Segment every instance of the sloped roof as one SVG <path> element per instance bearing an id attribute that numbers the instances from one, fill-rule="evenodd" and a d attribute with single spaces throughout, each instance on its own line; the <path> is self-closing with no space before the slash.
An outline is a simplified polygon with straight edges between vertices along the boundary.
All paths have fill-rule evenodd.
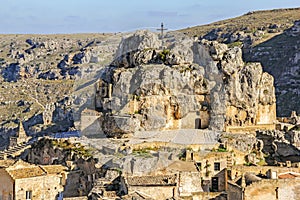
<path id="1" fill-rule="evenodd" d="M 180 172 L 178 171 L 187 172 L 197 172 L 196 166 L 195 166 L 194 162 L 177 161 L 175 161 L 169 165 L 166 169 L 168 171 L 173 171 Z"/>
<path id="2" fill-rule="evenodd" d="M 298 173 L 289 172 L 287 173 L 279 174 L 278 177 L 280 179 L 289 179 L 300 178 L 300 174 Z"/>
<path id="3" fill-rule="evenodd" d="M 22 161 L 24 160 L 18 159 L 20 160 L 14 161 L 13 165 L 9 166 L 10 169 L 17 169 L 21 168 L 35 166 L 33 165 L 32 165 L 29 163 Z"/>
<path id="4" fill-rule="evenodd" d="M 30 178 L 33 177 L 41 176 L 47 173 L 44 170 L 38 166 L 35 166 L 31 167 L 21 168 L 15 169 L 11 169 L 7 168 L 6 170 L 10 176 L 14 179 Z"/>
<path id="5" fill-rule="evenodd" d="M 154 199 L 150 197 L 150 196 L 139 191 L 134 191 L 130 193 L 125 196 L 121 197 L 125 200 L 130 200 L 134 199 L 141 200 L 154 200 Z"/>
<path id="6" fill-rule="evenodd" d="M 148 176 L 135 176 L 127 177 L 127 183 L 131 186 L 171 186 L 176 185 L 176 174 L 172 175 L 166 175 Z"/>
<path id="7" fill-rule="evenodd" d="M 17 160 L 19 161 L 15 161 L 12 165 L 6 167 L 6 169 L 5 169 L 7 172 L 14 180 L 19 179 L 35 177 L 42 176 L 48 174 L 56 174 L 61 173 L 61 172 L 66 170 L 66 167 L 65 167 L 61 165 L 48 165 L 43 166 L 33 165 L 29 163 L 25 162 L 21 160 Z M 11 161 L 10 161 L 8 162 L 13 162 Z"/>
<path id="8" fill-rule="evenodd" d="M 252 183 L 253 182 L 261 181 L 263 179 L 259 177 L 252 173 L 245 173 L 244 177 L 245 177 L 246 184 L 248 185 Z"/>
<path id="9" fill-rule="evenodd" d="M 16 161 L 12 160 L 0 160 L 0 168 L 6 168 L 14 164 Z"/>
<path id="10" fill-rule="evenodd" d="M 67 168 L 67 167 L 60 165 L 42 165 L 44 166 L 39 166 L 48 174 L 57 174 L 61 173 L 61 172 L 66 170 Z"/>

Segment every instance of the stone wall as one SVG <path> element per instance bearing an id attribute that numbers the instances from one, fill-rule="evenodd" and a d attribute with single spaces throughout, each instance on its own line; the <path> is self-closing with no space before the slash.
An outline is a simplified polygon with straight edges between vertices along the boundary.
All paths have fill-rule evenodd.
<path id="1" fill-rule="evenodd" d="M 149 149 L 147 148 L 154 149 L 166 148 L 183 149 L 191 149 L 198 150 L 211 149 L 216 148 L 217 144 L 180 144 L 176 144 L 168 142 L 150 142 L 146 141 L 148 142 L 133 144 L 131 144 L 132 149 L 140 150 L 143 149 Z"/>
<path id="2" fill-rule="evenodd" d="M 89 136 L 93 136 L 98 135 L 98 137 L 100 137 L 102 132 L 101 132 L 102 130 L 101 125 L 99 119 L 101 114 L 95 111 L 91 112 L 88 112 L 88 110 L 83 110 L 85 111 L 81 112 L 80 123 L 80 129 L 82 134 L 89 137 Z"/>
<path id="3" fill-rule="evenodd" d="M 179 194 L 179 196 L 189 196 L 193 194 L 191 193 L 198 192 L 203 192 L 203 190 L 201 184 L 201 174 L 198 172 L 180 172 L 179 175 L 178 185 L 179 189 L 178 188 Z"/>
<path id="4" fill-rule="evenodd" d="M 233 166 L 231 170 L 231 174 L 233 179 L 237 176 L 239 176 L 247 172 L 252 172 L 256 174 L 265 174 L 270 170 L 274 172 L 277 172 L 277 174 L 288 172 L 293 172 L 300 173 L 300 168 L 292 168 L 284 167 L 266 166 L 245 166 L 241 165 L 239 166 Z"/>
<path id="5" fill-rule="evenodd" d="M 10 194 L 12 198 L 13 192 L 13 181 L 12 179 L 3 168 L 0 168 L 0 199 L 3 200 L 9 200 L 9 199 Z"/>
<path id="6" fill-rule="evenodd" d="M 26 195 L 26 191 L 32 191 L 32 200 L 38 200 L 43 199 L 56 200 L 59 193 L 59 192 L 63 192 L 63 185 L 60 184 L 61 180 L 61 177 L 57 175 L 45 175 L 47 176 L 32 177 L 34 178 L 19 179 L 15 180 L 15 192 L 16 194 L 15 199 L 17 200 L 21 200 L 25 199 Z"/>
<path id="7" fill-rule="evenodd" d="M 242 198 L 243 196 L 242 189 L 239 185 L 229 182 L 228 183 L 228 192 L 227 190 L 228 197 L 227 195 L 228 200 L 243 200 Z"/>
<path id="8" fill-rule="evenodd" d="M 67 197 L 74 197 L 79 196 L 79 191 L 80 187 L 79 180 L 81 175 L 81 171 L 72 171 L 68 173 L 68 178 L 67 178 L 65 187 L 64 192 L 64 196 Z"/>
<path id="9" fill-rule="evenodd" d="M 174 197 L 176 191 L 176 187 L 174 186 L 158 186 L 160 187 L 154 186 L 130 186 L 128 192 L 129 194 L 134 192 L 136 191 L 142 193 L 140 194 L 145 194 L 145 196 L 150 197 L 154 199 L 168 199 Z"/>
<path id="10" fill-rule="evenodd" d="M 184 198 L 182 199 L 187 200 L 227 200 L 226 195 L 222 194 L 224 193 L 218 192 L 196 192 L 198 193 L 193 193 L 192 196 Z"/>
<path id="11" fill-rule="evenodd" d="M 224 181 L 224 179 L 223 175 L 220 175 L 220 172 L 227 168 L 227 157 L 232 157 L 231 153 L 227 152 L 212 152 L 208 153 L 205 155 L 201 155 L 201 153 L 199 152 L 193 152 L 189 150 L 187 150 L 186 155 L 186 160 L 189 161 L 193 161 L 198 164 L 200 172 L 201 172 L 201 177 L 205 180 L 210 180 L 212 176 L 213 177 L 216 176 L 216 177 L 220 176 L 221 180 L 218 182 L 220 183 Z M 214 165 L 215 163 L 219 163 L 219 170 L 214 170 Z M 222 189 L 220 190 L 224 190 L 225 186 L 223 185 L 218 187 Z"/>
<path id="12" fill-rule="evenodd" d="M 88 200 L 88 197 L 84 196 L 82 197 L 69 197 L 65 198 L 65 197 L 62 199 L 67 200 Z"/>
<path id="13" fill-rule="evenodd" d="M 235 133 L 246 133 L 244 132 L 250 133 L 254 133 L 259 130 L 275 130 L 275 124 L 258 124 L 260 125 L 243 126 L 227 126 L 225 129 L 226 132 Z"/>
<path id="14" fill-rule="evenodd" d="M 257 182 L 255 182 L 245 188 L 245 200 L 252 200 L 271 199 L 286 200 L 299 199 L 300 197 L 300 181 L 297 179 L 282 179 L 272 180 L 268 179 L 270 180 L 264 180 Z"/>

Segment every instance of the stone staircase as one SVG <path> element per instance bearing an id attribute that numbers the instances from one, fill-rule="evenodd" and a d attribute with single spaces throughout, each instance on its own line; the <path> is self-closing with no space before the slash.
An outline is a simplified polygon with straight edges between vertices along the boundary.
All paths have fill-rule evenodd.
<path id="1" fill-rule="evenodd" d="M 231 169 L 234 163 L 233 164 L 233 160 L 231 156 L 227 156 L 226 160 L 227 162 L 227 168 L 230 169 Z"/>
<path id="2" fill-rule="evenodd" d="M 19 155 L 27 149 L 31 147 L 32 146 L 26 143 L 22 144 L 20 144 L 16 146 L 15 146 L 3 151 L 0 151 L 0 160 L 2 160 L 6 157 L 15 157 Z"/>

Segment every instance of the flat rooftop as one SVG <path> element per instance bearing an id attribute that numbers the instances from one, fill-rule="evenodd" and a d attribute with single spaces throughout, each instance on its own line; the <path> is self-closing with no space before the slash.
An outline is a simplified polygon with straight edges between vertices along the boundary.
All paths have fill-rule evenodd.
<path id="1" fill-rule="evenodd" d="M 143 131 L 134 133 L 133 137 L 129 139 L 129 144 L 137 144 L 147 142 L 165 142 L 184 145 L 190 145 L 194 144 L 203 145 L 212 145 L 217 144 L 218 136 L 220 133 L 215 131 L 204 129 L 206 130 L 196 129 L 182 129 L 180 130 L 176 130 L 154 131 Z"/>

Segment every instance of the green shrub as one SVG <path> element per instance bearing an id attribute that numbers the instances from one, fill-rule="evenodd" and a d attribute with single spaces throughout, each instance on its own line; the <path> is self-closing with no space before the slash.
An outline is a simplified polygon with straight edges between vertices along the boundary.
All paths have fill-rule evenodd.
<path id="1" fill-rule="evenodd" d="M 240 47 L 244 44 L 240 41 L 238 41 L 231 43 L 227 44 L 228 48 Z"/>
<path id="2" fill-rule="evenodd" d="M 159 54 L 159 59 L 164 62 L 166 61 L 166 57 L 170 54 L 170 50 L 168 49 L 164 49 L 163 51 L 159 52 L 158 56 Z"/>

